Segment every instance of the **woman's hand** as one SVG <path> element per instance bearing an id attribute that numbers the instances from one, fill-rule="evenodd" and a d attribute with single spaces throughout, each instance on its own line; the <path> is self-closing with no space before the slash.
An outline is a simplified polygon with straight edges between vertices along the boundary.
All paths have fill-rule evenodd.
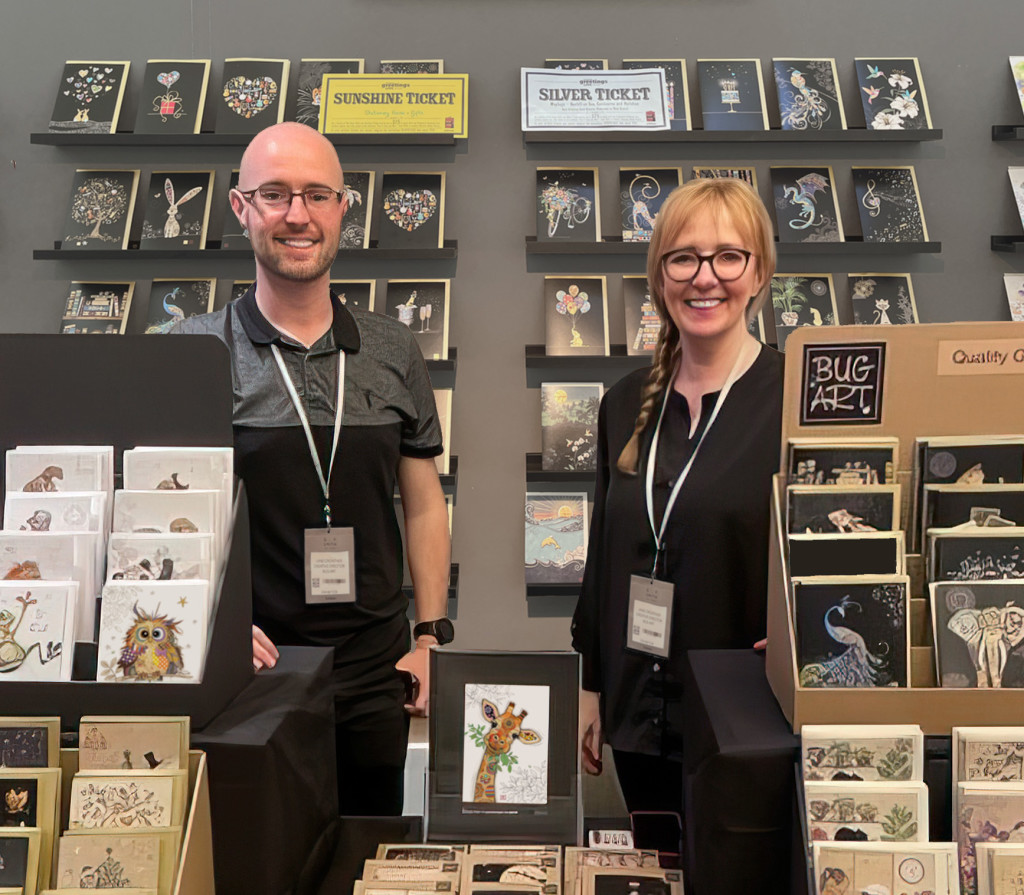
<path id="1" fill-rule="evenodd" d="M 585 772 L 594 775 L 602 774 L 603 767 L 602 756 L 603 738 L 600 715 L 600 693 L 584 690 L 580 690 L 580 736 L 582 763 Z"/>

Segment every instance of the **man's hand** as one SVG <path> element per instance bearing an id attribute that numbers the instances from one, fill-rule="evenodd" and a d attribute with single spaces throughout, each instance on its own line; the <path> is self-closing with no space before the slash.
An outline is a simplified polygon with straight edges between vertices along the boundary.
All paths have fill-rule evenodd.
<path id="1" fill-rule="evenodd" d="M 600 715 L 600 694 L 592 691 L 580 690 L 580 736 L 582 763 L 585 772 L 594 775 L 602 774 L 603 769 L 602 755 L 603 739 Z"/>
<path id="2" fill-rule="evenodd" d="M 279 651 L 273 643 L 259 627 L 253 624 L 252 629 L 253 667 L 257 672 L 265 667 L 272 668 L 276 665 L 279 655 Z"/>
<path id="3" fill-rule="evenodd" d="M 429 712 L 429 679 L 430 647 L 436 645 L 436 640 L 429 636 L 421 636 L 417 641 L 413 649 L 399 660 L 395 666 L 398 670 L 412 675 L 414 683 L 419 686 L 414 703 L 405 703 L 405 710 L 415 716 L 426 717 Z"/>

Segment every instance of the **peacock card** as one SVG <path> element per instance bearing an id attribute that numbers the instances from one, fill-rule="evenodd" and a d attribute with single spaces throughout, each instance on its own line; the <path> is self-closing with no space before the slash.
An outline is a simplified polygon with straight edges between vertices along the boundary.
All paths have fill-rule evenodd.
<path id="1" fill-rule="evenodd" d="M 145 194 L 144 215 L 139 248 L 146 250 L 204 249 L 214 182 L 214 171 L 201 171 L 155 171 L 151 173 L 148 190 Z"/>
<path id="2" fill-rule="evenodd" d="M 283 121 L 287 85 L 291 61 L 285 59 L 229 58 L 224 63 L 216 105 L 215 132 L 221 134 L 254 134 L 269 126 Z"/>
<path id="3" fill-rule="evenodd" d="M 782 130 L 804 131 L 809 133 L 828 130 L 845 130 L 846 123 L 835 60 L 831 58 L 773 58 L 772 63 L 779 104 Z"/>
<path id="4" fill-rule="evenodd" d="M 67 61 L 64 66 L 49 126 L 49 132 L 64 134 L 113 134 L 116 130 L 130 66 L 129 61 Z"/>
<path id="5" fill-rule="evenodd" d="M 211 60 L 189 60 L 147 60 L 140 93 L 140 98 L 134 132 L 138 134 L 196 134 L 200 132 L 205 105 Z"/>
<path id="6" fill-rule="evenodd" d="M 207 279 L 154 279 L 151 284 L 147 319 L 145 334 L 163 334 L 168 332 L 179 322 L 185 319 L 212 311 L 216 293 L 216 278 Z"/>
<path id="7" fill-rule="evenodd" d="M 546 804 L 548 800 L 548 768 L 550 687 L 541 685 L 467 683 L 464 688 L 464 731 L 462 781 L 462 802 L 467 803 L 520 804 Z"/>
<path id="8" fill-rule="evenodd" d="M 0 581 L 0 671 L 6 680 L 37 681 L 70 681 L 75 635 L 78 584 L 70 581 L 5 581 Z"/>
<path id="9" fill-rule="evenodd" d="M 201 679 L 206 650 L 209 601 L 209 582 L 188 580 L 138 581 L 110 581 L 104 586 L 99 631 L 97 680 L 104 682 L 196 683 Z"/>

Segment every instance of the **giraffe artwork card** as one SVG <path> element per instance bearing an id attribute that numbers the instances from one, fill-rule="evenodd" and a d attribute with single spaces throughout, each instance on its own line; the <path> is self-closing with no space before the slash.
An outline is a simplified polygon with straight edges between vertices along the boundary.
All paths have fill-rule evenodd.
<path id="1" fill-rule="evenodd" d="M 376 287 L 376 280 L 330 280 L 331 289 L 343 304 L 350 308 L 357 308 L 367 311 L 374 311 Z"/>
<path id="2" fill-rule="evenodd" d="M 414 337 L 425 360 L 444 360 L 448 358 L 448 342 L 450 295 L 450 279 L 427 280 L 423 279 L 413 280 L 396 279 L 387 281 L 385 303 L 387 316 L 394 318 L 407 327 Z"/>
<path id="3" fill-rule="evenodd" d="M 661 69 L 665 76 L 665 89 L 671 130 L 691 130 L 688 88 L 685 59 L 623 59 L 622 70 L 638 70 Z"/>
<path id="4" fill-rule="evenodd" d="M 214 171 L 155 171 L 151 173 L 148 190 L 145 195 L 144 215 L 139 249 L 149 250 L 201 249 L 205 247 L 214 178 Z"/>
<path id="5" fill-rule="evenodd" d="M 848 277 L 854 321 L 855 325 L 901 325 L 919 323 L 918 314 L 910 274 L 852 273 Z"/>
<path id="6" fill-rule="evenodd" d="M 174 533 L 178 534 L 216 531 L 217 519 L 218 492 L 211 490 L 188 489 L 183 491 L 131 491 L 119 490 L 114 492 L 113 533 Z"/>
<path id="7" fill-rule="evenodd" d="M 864 242 L 925 242 L 929 239 L 914 166 L 868 167 L 854 166 L 851 171 L 861 223 Z"/>
<path id="8" fill-rule="evenodd" d="M 600 221 L 599 169 L 594 168 L 537 167 L 536 175 L 537 240 L 541 242 L 601 242 Z"/>
<path id="9" fill-rule="evenodd" d="M 941 687 L 960 688 L 1024 688 L 1024 582 L 1003 580 L 961 582 L 934 582 L 929 585 L 936 664 L 936 677 Z M 1021 780 L 1018 755 L 1014 766 L 1008 761 L 1001 766 L 985 765 L 988 774 L 968 773 L 960 779 Z"/>
<path id="10" fill-rule="evenodd" d="M 832 274 L 776 274 L 771 278 L 770 297 L 774 318 L 778 350 L 784 351 L 787 338 L 798 326 L 829 326 L 838 324 L 838 318 Z"/>
<path id="11" fill-rule="evenodd" d="M 898 439 L 873 439 L 852 441 L 805 439 L 789 439 L 789 484 L 840 486 L 844 487 L 894 483 L 897 463 Z"/>
<path id="12" fill-rule="evenodd" d="M 413 59 L 411 60 L 379 60 L 379 73 L 386 75 L 444 74 L 444 59 Z"/>
<path id="13" fill-rule="evenodd" d="M 748 59 L 697 59 L 697 69 L 702 111 L 703 126 L 705 130 L 728 131 L 765 131 L 769 129 L 760 58 Z"/>
<path id="14" fill-rule="evenodd" d="M 629 356 L 653 355 L 661 325 L 661 320 L 652 300 L 646 277 L 635 275 L 623 275 L 623 302 L 625 319 L 626 351 Z"/>
<path id="15" fill-rule="evenodd" d="M 1016 579 L 1024 578 L 1024 526 L 990 528 L 973 526 L 967 529 L 932 529 L 927 531 L 928 546 L 927 569 L 929 581 L 973 582 L 1007 578 Z"/>
<path id="16" fill-rule="evenodd" d="M 107 521 L 107 493 L 98 491 L 85 492 L 8 492 L 5 497 L 4 518 L 4 530 L 79 532 L 99 532 Z"/>
<path id="17" fill-rule="evenodd" d="M 370 217 L 374 199 L 375 171 L 366 171 L 344 170 L 344 189 L 347 205 L 342 221 L 342 227 L 339 245 L 339 249 L 369 249 L 370 239 Z"/>
<path id="18" fill-rule="evenodd" d="M 216 279 L 154 279 L 151 284 L 145 334 L 166 334 L 178 323 L 185 319 L 212 311 L 216 294 Z"/>
<path id="19" fill-rule="evenodd" d="M 1024 224 L 1024 167 L 1008 167 L 1008 173 L 1015 202 L 1022 224 Z"/>
<path id="20" fill-rule="evenodd" d="M 751 166 L 730 167 L 726 166 L 693 166 L 692 175 L 694 179 L 707 179 L 728 178 L 741 180 L 749 185 L 756 192 L 758 188 L 757 183 L 756 169 Z"/>
<path id="21" fill-rule="evenodd" d="M 330 59 L 308 59 L 301 59 L 298 71 L 295 120 L 315 129 L 319 126 L 320 112 L 322 107 L 321 96 L 323 77 L 328 74 L 355 74 L 362 73 L 364 69 L 364 60 L 360 58 Z"/>
<path id="22" fill-rule="evenodd" d="M 922 781 L 924 772 L 923 733 L 918 725 L 803 725 L 800 732 L 803 780 L 808 781 Z"/>
<path id="23" fill-rule="evenodd" d="M 248 236 L 248 232 L 241 225 L 230 203 L 231 191 L 238 188 L 239 178 L 240 173 L 239 169 L 234 169 L 230 174 L 226 198 L 220 245 L 220 249 L 233 250 L 251 250 L 251 243 Z"/>
<path id="24" fill-rule="evenodd" d="M 24 828 L 0 828 L 0 887 L 11 887 L 20 892 L 33 893 L 37 891 L 42 837 L 42 830 L 36 826 Z"/>
<path id="25" fill-rule="evenodd" d="M 59 763 L 59 737 L 60 719 L 56 717 L 37 717 L 25 718 L 8 716 L 0 718 L 0 768 L 34 768 L 57 767 Z"/>
<path id="26" fill-rule="evenodd" d="M 79 771 L 95 770 L 142 771 L 162 770 L 187 770 L 190 729 L 190 718 L 186 716 L 82 716 L 79 725 Z"/>
<path id="27" fill-rule="evenodd" d="M 78 169 L 71 184 L 69 207 L 63 225 L 61 250 L 126 249 L 128 245 L 140 170 L 92 170 Z"/>
<path id="28" fill-rule="evenodd" d="M 546 330 L 546 351 L 549 356 L 610 356 L 605 276 L 544 276 L 544 299 Z"/>
<path id="29" fill-rule="evenodd" d="M 485 684 L 467 683 L 465 687 L 462 801 L 468 803 L 545 805 L 548 800 L 548 752 L 550 744 L 550 687 L 516 684 Z"/>
<path id="30" fill-rule="evenodd" d="M 219 100 L 216 104 L 215 132 L 222 134 L 254 134 L 273 124 L 283 122 L 285 99 L 291 61 L 284 59 L 230 58 L 225 60 L 220 82 Z"/>
<path id="31" fill-rule="evenodd" d="M 845 238 L 835 192 L 835 178 L 831 166 L 770 166 L 770 172 L 779 243 L 804 243 L 843 242 Z"/>
<path id="32" fill-rule="evenodd" d="M 811 841 L 842 840 L 913 842 L 928 841 L 928 787 L 922 782 L 853 782 L 832 780 L 824 782 L 805 782 L 804 787 L 808 833 Z"/>
<path id="33" fill-rule="evenodd" d="M 135 281 L 123 282 L 101 281 L 86 282 L 76 281 L 71 283 L 61 323 L 61 332 L 67 334 L 91 333 L 124 334 L 135 286 Z"/>
<path id="34" fill-rule="evenodd" d="M 830 486 L 794 485 L 787 486 L 787 530 L 791 533 L 846 533 L 860 531 L 891 531 L 900 528 L 900 484 L 886 485 L 862 485 L 847 489 Z"/>
<path id="35" fill-rule="evenodd" d="M 846 130 L 846 123 L 836 66 L 834 58 L 813 58 L 793 59 L 774 58 L 772 62 L 779 103 L 782 130 L 791 130 L 809 132 L 829 130 Z"/>
<path id="36" fill-rule="evenodd" d="M 130 66 L 129 61 L 67 61 L 64 66 L 48 130 L 52 133 L 71 134 L 113 134 L 116 130 Z"/>
<path id="37" fill-rule="evenodd" d="M 402 172 L 382 172 L 380 194 L 377 200 L 378 234 L 377 247 L 383 249 L 439 249 L 444 247 L 444 234 L 445 172 Z"/>
<path id="38" fill-rule="evenodd" d="M 574 584 L 582 582 L 587 552 L 588 528 L 588 500 L 586 492 L 570 493 L 527 492 L 525 506 L 525 580 L 527 584 Z"/>
<path id="39" fill-rule="evenodd" d="M 796 637 L 796 661 L 801 687 L 908 687 L 910 678 L 909 605 L 909 579 L 902 575 L 854 575 L 849 577 L 794 578 L 792 582 Z"/>
<path id="40" fill-rule="evenodd" d="M 87 829 L 112 828 L 123 830 L 170 827 L 181 824 L 185 809 L 188 770 L 160 770 L 128 772 L 118 770 L 104 771 L 95 770 L 77 773 L 71 783 L 69 829 Z"/>
<path id="41" fill-rule="evenodd" d="M 598 413 L 604 390 L 603 383 L 558 383 L 541 383 L 541 465 L 543 470 L 569 472 L 596 470 L 597 448 Z"/>
<path id="42" fill-rule="evenodd" d="M 912 57 L 904 58 L 877 57 L 873 58 L 854 58 L 855 66 L 867 130 L 903 130 L 930 129 L 932 125 L 926 96 L 917 59 Z"/>
<path id="43" fill-rule="evenodd" d="M 832 842 L 820 841 L 812 843 L 813 869 L 817 895 L 879 895 L 883 893 L 931 893 L 935 895 L 959 895 L 956 843 L 847 841 Z"/>
<path id="44" fill-rule="evenodd" d="M 135 134 L 196 134 L 200 133 L 208 85 L 211 60 L 147 60 L 134 130 Z"/>
<path id="45" fill-rule="evenodd" d="M 682 184 L 682 168 L 619 168 L 619 189 L 622 242 L 649 242 L 655 221 L 662 204 L 674 189 Z"/>
<path id="46" fill-rule="evenodd" d="M 201 678 L 206 649 L 209 608 L 209 583 L 205 581 L 112 581 L 104 586 L 100 620 L 97 680 L 104 682 L 176 683 L 197 683 Z"/>
<path id="47" fill-rule="evenodd" d="M 1024 111 L 1024 56 L 1009 56 L 1009 62 L 1013 79 L 1021 104 Z"/>
<path id="48" fill-rule="evenodd" d="M 0 581 L 0 670 L 7 680 L 34 681 L 70 681 L 75 638 L 78 583 L 68 581 Z M 92 631 L 93 625 L 90 617 L 88 628 Z"/>
<path id="49" fill-rule="evenodd" d="M 134 581 L 197 579 L 210 580 L 216 563 L 214 535 L 210 533 L 180 532 L 154 533 L 112 533 L 108 539 L 107 581 L 129 580 Z"/>
<path id="50" fill-rule="evenodd" d="M 1024 786 L 1012 783 L 959 782 L 954 786 L 956 811 L 953 827 L 959 846 L 961 892 L 965 895 L 982 895 L 977 886 L 975 845 L 979 842 L 1018 842 L 1024 823 Z"/>
<path id="51" fill-rule="evenodd" d="M 1014 274 L 1008 273 L 1003 275 L 1005 291 L 1011 320 L 1016 321 L 1024 321 L 1024 274 Z"/>
<path id="52" fill-rule="evenodd" d="M 130 834 L 88 830 L 69 831 L 61 837 L 58 846 L 58 867 L 56 880 L 60 889 L 77 887 L 84 889 L 116 889 L 123 892 L 131 888 L 154 889 L 162 895 L 170 895 L 174 878 L 179 830 L 164 831 L 134 831 Z"/>

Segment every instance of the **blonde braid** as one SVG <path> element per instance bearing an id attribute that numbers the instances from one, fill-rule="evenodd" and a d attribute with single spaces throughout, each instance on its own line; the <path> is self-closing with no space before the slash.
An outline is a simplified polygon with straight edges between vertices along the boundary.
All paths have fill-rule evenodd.
<path id="1" fill-rule="evenodd" d="M 623 474 L 634 476 L 639 473 L 639 449 L 640 437 L 648 422 L 659 397 L 663 394 L 676 367 L 679 345 L 679 334 L 674 324 L 667 320 L 663 319 L 659 336 L 657 353 L 649 376 L 643 388 L 641 408 L 638 413 L 633 433 L 617 459 L 617 467 Z"/>

